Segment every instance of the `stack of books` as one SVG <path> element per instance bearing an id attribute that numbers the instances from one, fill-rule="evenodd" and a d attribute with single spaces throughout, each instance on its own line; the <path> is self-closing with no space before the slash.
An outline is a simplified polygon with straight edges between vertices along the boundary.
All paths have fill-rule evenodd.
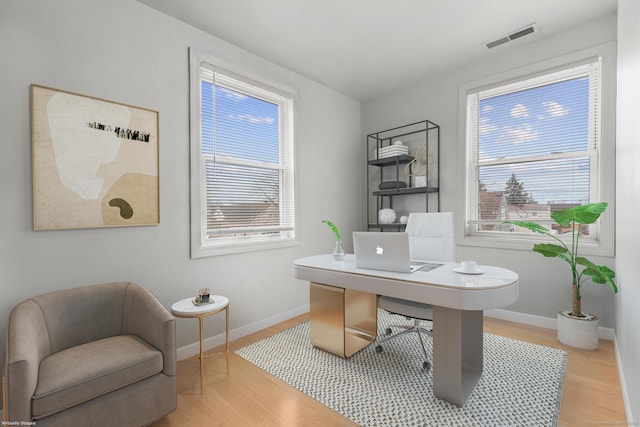
<path id="1" fill-rule="evenodd" d="M 408 147 L 404 145 L 391 145 L 374 150 L 372 159 L 379 159 L 387 157 L 395 156 L 400 155 L 408 155 Z"/>

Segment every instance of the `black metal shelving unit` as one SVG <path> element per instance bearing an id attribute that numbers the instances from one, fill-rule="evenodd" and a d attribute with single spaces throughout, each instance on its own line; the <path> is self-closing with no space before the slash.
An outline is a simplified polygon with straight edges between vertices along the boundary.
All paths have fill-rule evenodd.
<path id="1" fill-rule="evenodd" d="M 440 126 L 428 120 L 424 120 L 367 135 L 367 230 L 392 231 L 403 231 L 406 225 L 399 222 L 400 215 L 408 215 L 409 212 L 397 212 L 396 222 L 392 224 L 380 224 L 378 218 L 378 210 L 385 208 L 394 209 L 394 198 L 401 197 L 419 197 L 424 196 L 424 212 L 435 212 L 440 210 L 439 179 L 439 163 Z M 416 186 L 411 176 L 405 173 L 405 166 L 413 161 L 420 146 L 425 150 L 425 185 Z M 385 148 L 393 146 L 396 141 L 402 141 L 408 148 L 408 154 L 393 155 L 379 157 Z M 395 182 L 395 187 L 382 189 L 372 181 L 376 170 L 379 175 L 379 184 L 386 182 Z M 430 167 L 429 156 L 433 156 L 434 162 Z M 407 186 L 401 186 L 400 182 L 405 182 Z"/>

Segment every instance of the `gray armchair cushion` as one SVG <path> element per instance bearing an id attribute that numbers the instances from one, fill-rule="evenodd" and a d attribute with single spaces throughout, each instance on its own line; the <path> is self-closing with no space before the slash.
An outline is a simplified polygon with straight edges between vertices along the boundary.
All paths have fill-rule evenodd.
<path id="1" fill-rule="evenodd" d="M 123 335 L 107 338 L 77 346 L 52 354 L 43 360 L 40 366 L 37 388 L 33 397 L 33 418 L 37 420 L 116 390 L 161 372 L 163 367 L 162 353 L 135 336 Z"/>

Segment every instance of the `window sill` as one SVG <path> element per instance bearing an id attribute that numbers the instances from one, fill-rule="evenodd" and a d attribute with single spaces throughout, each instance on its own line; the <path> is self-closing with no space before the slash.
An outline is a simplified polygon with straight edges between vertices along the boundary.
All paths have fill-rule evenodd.
<path id="1" fill-rule="evenodd" d="M 243 242 L 242 243 L 232 242 L 221 244 L 193 244 L 191 250 L 191 259 L 225 255 L 257 251 L 277 249 L 296 246 L 298 245 L 298 241 L 295 239 L 277 239 L 279 240 Z"/>
<path id="2" fill-rule="evenodd" d="M 492 236 L 468 235 L 457 239 L 457 244 L 461 246 L 490 248 L 495 249 L 516 250 L 531 251 L 534 244 L 539 243 L 558 243 L 551 239 L 540 236 L 524 236 L 520 237 Z M 580 241 L 579 254 L 587 256 L 614 257 L 614 249 L 608 247 L 601 242 L 596 242 L 584 240 Z"/>

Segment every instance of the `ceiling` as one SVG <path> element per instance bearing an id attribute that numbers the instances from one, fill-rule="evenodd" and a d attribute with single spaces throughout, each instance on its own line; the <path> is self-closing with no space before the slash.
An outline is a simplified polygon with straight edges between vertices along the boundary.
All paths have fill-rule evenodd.
<path id="1" fill-rule="evenodd" d="M 551 35 L 617 10 L 617 0 L 180 0 L 138 0 L 143 3 L 226 41 L 361 101 L 371 100 L 431 75 L 517 46 L 530 40 Z M 538 31 L 534 34 L 490 50 L 483 45 L 533 23 Z"/>

